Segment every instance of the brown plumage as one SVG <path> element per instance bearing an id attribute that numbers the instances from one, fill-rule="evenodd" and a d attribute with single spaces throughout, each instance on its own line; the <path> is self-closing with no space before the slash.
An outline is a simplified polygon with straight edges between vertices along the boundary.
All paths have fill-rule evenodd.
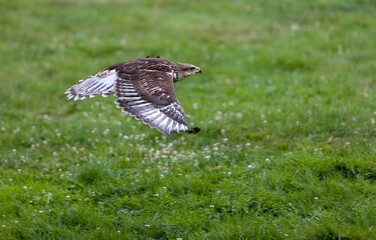
<path id="1" fill-rule="evenodd" d="M 116 96 L 115 104 L 125 113 L 129 114 L 139 120 L 158 130 L 168 136 L 173 132 L 177 133 L 181 132 L 196 133 L 201 129 L 197 128 L 189 128 L 187 122 L 185 113 L 175 95 L 174 87 L 174 83 L 197 73 L 203 73 L 199 68 L 191 64 L 172 62 L 158 57 L 154 58 L 147 57 L 115 64 L 101 71 L 95 75 L 82 80 L 78 84 L 73 86 L 65 92 L 68 96 L 68 99 L 80 100 L 93 97 L 100 95 L 106 97 L 112 95 Z"/>

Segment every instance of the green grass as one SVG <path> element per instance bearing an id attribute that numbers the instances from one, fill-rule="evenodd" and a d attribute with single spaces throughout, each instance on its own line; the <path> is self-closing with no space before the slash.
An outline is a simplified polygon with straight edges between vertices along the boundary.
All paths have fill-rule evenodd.
<path id="1" fill-rule="evenodd" d="M 266 1 L 101 1 L 0 0 L 0 82 L 0 239 L 376 239 L 376 4 L 374 0 Z M 142 57 L 148 54 L 159 55 L 170 60 L 192 63 L 202 68 L 204 74 L 176 84 L 176 94 L 188 115 L 190 126 L 199 126 L 202 130 L 198 135 L 174 135 L 168 138 L 119 111 L 113 103 L 114 98 L 95 98 L 79 102 L 67 101 L 64 91 L 79 80 L 117 62 Z"/>

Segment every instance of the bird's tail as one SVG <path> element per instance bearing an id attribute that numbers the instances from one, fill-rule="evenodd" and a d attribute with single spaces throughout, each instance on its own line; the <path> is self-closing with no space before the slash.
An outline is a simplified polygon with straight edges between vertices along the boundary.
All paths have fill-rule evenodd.
<path id="1" fill-rule="evenodd" d="M 107 69 L 100 72 L 95 75 L 82 80 L 78 84 L 73 86 L 64 93 L 67 94 L 68 99 L 74 98 L 74 100 L 82 100 L 88 98 L 94 97 L 100 95 L 106 97 L 114 94 L 115 90 L 115 82 L 117 78 L 117 73 L 115 69 L 109 70 Z"/>

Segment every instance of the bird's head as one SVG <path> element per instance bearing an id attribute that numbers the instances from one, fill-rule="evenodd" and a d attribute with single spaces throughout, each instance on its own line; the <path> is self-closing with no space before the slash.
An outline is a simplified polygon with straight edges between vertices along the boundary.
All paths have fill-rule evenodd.
<path id="1" fill-rule="evenodd" d="M 184 79 L 197 73 L 202 73 L 202 70 L 196 66 L 192 65 L 193 64 L 181 63 L 176 63 L 176 67 L 175 71 L 174 82 L 183 80 Z"/>

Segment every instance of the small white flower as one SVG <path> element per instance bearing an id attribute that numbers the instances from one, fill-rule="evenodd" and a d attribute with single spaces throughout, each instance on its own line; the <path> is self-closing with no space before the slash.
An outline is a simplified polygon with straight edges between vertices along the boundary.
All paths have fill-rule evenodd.
<path id="1" fill-rule="evenodd" d="M 290 25 L 291 32 L 292 31 L 298 31 L 300 27 L 300 25 L 296 23 L 294 23 Z"/>

